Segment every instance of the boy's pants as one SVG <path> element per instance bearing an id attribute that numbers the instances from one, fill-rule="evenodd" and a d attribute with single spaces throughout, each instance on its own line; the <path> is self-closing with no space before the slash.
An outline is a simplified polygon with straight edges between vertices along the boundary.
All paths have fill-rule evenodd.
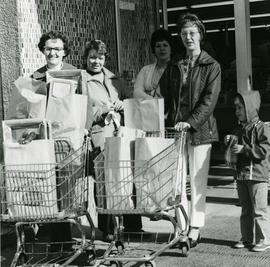
<path id="1" fill-rule="evenodd" d="M 237 186 L 240 204 L 241 204 L 242 210 L 240 218 L 240 224 L 242 239 L 244 241 L 252 243 L 258 243 L 263 240 L 265 244 L 270 244 L 270 224 L 267 212 L 268 186 L 267 182 L 248 181 L 237 181 Z"/>
<path id="2" fill-rule="evenodd" d="M 189 143 L 187 143 L 185 147 L 184 156 L 183 169 L 183 173 L 182 180 L 184 184 L 184 189 L 181 195 L 181 202 L 186 211 L 188 211 L 188 205 L 186 193 L 186 188 L 187 164 L 189 164 L 190 183 L 191 191 L 191 195 L 190 212 L 187 212 L 190 222 L 190 227 L 200 227 L 204 226 L 205 222 L 205 213 L 207 184 L 209 167 L 212 144 L 205 144 L 194 146 Z M 185 228 L 185 223 L 182 216 L 181 220 L 182 228 Z"/>

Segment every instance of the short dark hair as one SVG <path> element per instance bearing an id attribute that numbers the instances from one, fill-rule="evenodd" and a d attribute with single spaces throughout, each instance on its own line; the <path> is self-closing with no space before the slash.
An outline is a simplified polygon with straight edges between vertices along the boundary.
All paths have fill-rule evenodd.
<path id="1" fill-rule="evenodd" d="M 170 33 L 166 30 L 162 28 L 157 30 L 151 35 L 151 42 L 150 40 L 151 49 L 154 54 L 155 50 L 155 46 L 157 42 L 163 41 L 167 41 L 169 44 L 171 48 L 171 50 L 173 50 L 173 46 L 172 37 Z"/>
<path id="2" fill-rule="evenodd" d="M 91 40 L 91 41 L 86 43 L 86 46 L 84 52 L 84 58 L 87 59 L 88 55 L 90 50 L 94 49 L 95 50 L 99 53 L 105 56 L 106 58 L 109 54 L 107 50 L 107 48 L 104 42 L 100 40 Z"/>
<path id="3" fill-rule="evenodd" d="M 197 26 L 198 29 L 201 36 L 201 41 L 204 39 L 206 31 L 203 22 L 199 19 L 197 15 L 192 13 L 185 13 L 180 16 L 177 23 L 178 33 L 180 33 L 183 27 L 188 23 L 190 23 Z"/>
<path id="4" fill-rule="evenodd" d="M 44 51 L 45 44 L 47 40 L 52 39 L 61 39 L 63 42 L 64 46 L 63 48 L 65 52 L 65 57 L 70 53 L 70 49 L 69 45 L 70 45 L 67 37 L 62 33 L 58 31 L 50 31 L 45 33 L 40 37 L 40 39 L 38 45 L 39 50 L 42 52 Z"/>
<path id="5" fill-rule="evenodd" d="M 242 95 L 238 93 L 237 92 L 234 96 L 234 100 L 238 99 L 242 104 L 245 104 L 244 100 Z"/>

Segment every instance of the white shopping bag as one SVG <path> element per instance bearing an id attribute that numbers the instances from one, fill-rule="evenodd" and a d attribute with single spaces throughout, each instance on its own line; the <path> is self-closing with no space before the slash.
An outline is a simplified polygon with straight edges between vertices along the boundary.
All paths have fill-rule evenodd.
<path id="1" fill-rule="evenodd" d="M 135 143 L 129 138 L 112 137 L 110 138 L 106 138 L 104 152 L 105 158 L 104 167 L 105 181 L 105 185 L 107 209 L 120 210 L 134 209 L 132 198 L 133 184 L 132 160 L 134 151 L 133 147 Z"/>
<path id="2" fill-rule="evenodd" d="M 33 216 L 42 218 L 42 217 L 58 213 L 57 206 L 55 165 L 54 140 L 34 140 L 29 143 L 23 145 L 16 143 L 4 142 L 5 175 L 6 185 L 6 196 L 8 205 L 9 215 L 16 217 L 31 217 Z"/>
<path id="3" fill-rule="evenodd" d="M 51 215 L 57 212 L 56 178 L 55 171 L 55 159 L 54 142 L 51 138 L 51 131 L 50 124 L 44 120 L 36 119 L 20 119 L 18 120 L 7 120 L 2 122 L 3 134 L 4 161 L 5 165 L 3 170 L 6 188 L 6 199 L 8 206 L 8 210 L 11 216 L 20 217 L 32 217 L 30 216 L 41 217 Z M 22 134 L 29 131 L 35 133 L 35 139 L 25 144 L 19 144 Z"/>
<path id="4" fill-rule="evenodd" d="M 145 208 L 151 210 L 158 208 L 166 207 L 168 198 L 172 195 L 172 189 L 175 184 L 175 179 L 177 164 L 177 151 L 171 146 L 174 146 L 174 139 L 168 139 L 157 137 L 148 137 L 146 138 L 139 138 L 135 140 L 135 156 L 134 177 L 134 181 L 136 189 L 137 205 L 138 208 Z"/>
<path id="5" fill-rule="evenodd" d="M 53 138 L 59 138 L 69 140 L 74 150 L 78 149 L 82 146 L 84 138 L 84 133 L 86 125 L 87 111 L 87 96 L 75 94 L 71 94 L 63 97 L 49 97 L 48 102 L 46 114 L 46 119 L 52 121 L 52 132 Z"/>
<path id="6" fill-rule="evenodd" d="M 164 113 L 164 99 L 160 98 L 148 100 L 134 99 L 125 99 L 124 102 L 125 126 L 132 128 L 140 129 L 146 131 L 158 131 L 163 133 L 165 128 Z"/>
<path id="7" fill-rule="evenodd" d="M 69 69 L 69 70 L 49 71 L 46 72 L 46 79 L 48 83 L 49 83 L 54 80 L 55 81 L 59 81 L 61 80 L 59 79 L 72 81 L 73 84 L 75 88 L 77 94 L 82 94 L 86 95 L 87 90 L 86 89 L 86 72 L 85 70 L 77 69 Z M 63 85 L 57 84 L 61 86 Z"/>
<path id="8" fill-rule="evenodd" d="M 95 199 L 94 194 L 94 180 L 92 176 L 90 176 L 86 177 L 77 179 L 76 184 L 76 193 L 75 195 L 79 197 L 81 196 L 82 192 L 84 192 L 84 198 L 87 203 L 87 210 L 90 216 L 95 227 L 99 226 L 98 225 L 98 215 L 96 207 Z M 85 216 L 81 218 L 81 224 L 87 226 L 89 226 L 89 222 L 87 220 L 86 216 Z M 88 184 L 85 184 L 87 183 L 80 181 L 83 179 L 84 181 L 88 181 Z M 82 189 L 82 185 L 85 185 L 84 189 L 83 187 Z"/>
<path id="9" fill-rule="evenodd" d="M 140 138 L 145 137 L 146 133 L 143 131 L 139 129 L 130 128 L 125 126 L 120 126 L 117 131 L 116 137 L 124 137 L 132 139 L 130 140 L 135 140 L 136 138 Z"/>

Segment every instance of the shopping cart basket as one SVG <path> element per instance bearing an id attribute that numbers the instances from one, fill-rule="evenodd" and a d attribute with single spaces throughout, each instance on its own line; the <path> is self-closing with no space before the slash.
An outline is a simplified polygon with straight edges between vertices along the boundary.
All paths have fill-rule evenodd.
<path id="1" fill-rule="evenodd" d="M 55 164 L 42 164 L 8 165 L 1 166 L 0 174 L 1 188 L 0 186 L 1 198 L 1 213 L 0 218 L 1 222 L 16 223 L 15 227 L 17 235 L 17 251 L 12 262 L 11 266 L 68 266 L 71 262 L 73 267 L 75 262 L 83 260 L 85 266 L 85 261 L 89 263 L 95 260 L 94 239 L 94 225 L 86 208 L 88 193 L 88 179 L 85 175 L 87 159 L 87 142 L 77 151 L 71 152 L 66 141 L 56 140 L 55 145 L 57 153 L 56 157 L 58 162 Z M 76 229 L 80 234 L 80 238 L 75 239 L 65 242 L 60 241 L 52 242 L 44 236 L 40 238 L 36 235 L 37 228 L 47 226 L 49 227 L 63 222 L 70 223 L 71 227 Z M 80 216 L 86 216 L 91 229 L 91 237 L 87 241 L 86 236 L 80 221 Z"/>
<path id="2" fill-rule="evenodd" d="M 122 266 L 122 262 L 131 261 L 140 262 L 144 262 L 146 266 L 155 266 L 154 259 L 168 248 L 178 244 L 182 252 L 186 257 L 191 246 L 187 237 L 188 227 L 188 217 L 181 203 L 181 193 L 184 187 L 182 182 L 183 170 L 183 155 L 186 136 L 186 132 L 178 132 L 178 136 L 174 131 L 175 142 L 158 154 L 149 160 L 145 161 L 124 161 L 106 162 L 102 153 L 95 159 L 97 211 L 101 214 L 111 214 L 117 218 L 117 227 L 114 239 L 104 254 L 104 261 L 108 261 L 115 266 Z M 167 242 L 155 249 L 142 248 L 145 241 L 149 235 L 143 232 L 139 234 L 129 233 L 123 232 L 122 221 L 122 215 L 127 214 L 137 214 L 156 219 L 165 219 L 171 222 L 174 228 L 174 232 Z M 185 224 L 184 229 L 181 224 L 180 217 L 184 218 Z M 136 236 L 135 241 L 139 243 L 135 245 L 131 238 L 132 236 Z M 121 182 L 113 175 L 121 175 Z M 133 184 L 136 188 L 136 196 L 133 193 Z M 170 210 L 175 211 L 172 216 Z M 154 240 L 158 241 L 157 234 Z M 133 202 L 136 197 L 136 202 Z M 126 241 L 128 245 L 124 244 Z"/>

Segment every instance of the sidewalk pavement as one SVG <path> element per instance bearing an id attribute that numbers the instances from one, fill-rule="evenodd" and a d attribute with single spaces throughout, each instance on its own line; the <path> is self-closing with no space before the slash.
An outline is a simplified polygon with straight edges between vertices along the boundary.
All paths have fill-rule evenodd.
<path id="1" fill-rule="evenodd" d="M 212 267 L 210 266 L 231 267 L 235 266 L 240 267 L 249 267 L 270 266 L 270 250 L 259 253 L 252 252 L 246 249 L 237 250 L 231 247 L 240 239 L 240 231 L 239 222 L 240 210 L 235 192 L 232 176 L 228 175 L 219 176 L 215 174 L 209 176 L 206 211 L 206 225 L 201 231 L 201 241 L 198 246 L 190 250 L 188 257 L 182 257 L 180 253 L 179 249 L 169 249 L 155 259 L 156 265 L 158 267 L 168 266 L 173 267 L 183 266 L 188 267 Z M 144 231 L 155 232 L 168 236 L 173 228 L 169 222 L 165 221 L 150 222 L 149 218 L 143 218 Z M 14 239 L 11 234 L 10 239 L 5 241 L 4 247 L 1 251 L 1 266 L 4 267 L 10 266 L 10 262 L 15 252 Z M 123 265 L 126 267 L 133 267 L 144 266 L 144 264 L 130 262 Z M 102 248 L 97 240 L 97 254 L 103 253 Z M 166 243 L 161 242 L 155 246 L 162 246 Z M 7 241 L 10 241 L 11 244 L 7 245 Z M 103 266 L 109 266 L 106 262 Z M 270 206 L 269 213 L 270 215 Z"/>

